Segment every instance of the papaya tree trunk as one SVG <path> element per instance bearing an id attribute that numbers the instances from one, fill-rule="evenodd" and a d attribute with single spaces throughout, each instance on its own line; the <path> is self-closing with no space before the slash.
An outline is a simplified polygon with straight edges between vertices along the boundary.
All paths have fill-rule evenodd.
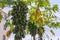
<path id="1" fill-rule="evenodd" d="M 15 40 L 22 40 L 22 38 L 15 38 Z"/>
<path id="2" fill-rule="evenodd" d="M 39 39 L 42 40 L 43 40 L 42 37 L 44 33 L 44 31 L 45 31 L 43 27 L 40 27 L 38 30 Z"/>
<path id="3" fill-rule="evenodd" d="M 37 34 L 39 35 L 39 39 L 37 40 L 43 40 L 42 37 L 42 35 L 41 34 Z"/>
<path id="4" fill-rule="evenodd" d="M 40 36 L 39 39 L 42 40 L 42 36 Z"/>
<path id="5" fill-rule="evenodd" d="M 38 29 L 39 40 L 43 40 L 42 39 L 43 34 L 41 29 Z"/>
<path id="6" fill-rule="evenodd" d="M 15 35 L 15 40 L 22 40 L 22 37 Z"/>
<path id="7" fill-rule="evenodd" d="M 35 40 L 35 34 L 33 37 L 33 40 Z"/>
<path id="8" fill-rule="evenodd" d="M 19 39 L 22 40 L 22 38 Z"/>

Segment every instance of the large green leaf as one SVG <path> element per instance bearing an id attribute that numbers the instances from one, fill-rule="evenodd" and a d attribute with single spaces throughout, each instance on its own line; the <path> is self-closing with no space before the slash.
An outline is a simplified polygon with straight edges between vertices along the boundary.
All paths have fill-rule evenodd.
<path id="1" fill-rule="evenodd" d="M 53 8 L 52 8 L 54 12 L 58 11 L 58 5 L 54 4 L 56 5 L 53 5 Z"/>

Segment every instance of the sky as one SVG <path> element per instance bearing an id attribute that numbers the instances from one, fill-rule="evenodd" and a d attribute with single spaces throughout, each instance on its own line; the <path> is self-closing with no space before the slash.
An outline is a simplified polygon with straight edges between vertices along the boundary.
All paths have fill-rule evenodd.
<path id="1" fill-rule="evenodd" d="M 50 28 L 46 26 L 45 29 L 46 30 L 44 34 L 43 38 L 45 38 L 46 40 L 48 40 L 48 38 L 52 38 L 53 40 L 57 40 L 58 37 L 60 38 L 60 32 L 59 32 L 60 31 L 60 28 L 57 29 L 56 28 L 53 29 L 53 28 Z M 59 12 L 56 12 L 56 14 L 55 14 L 58 17 L 57 21 L 60 21 L 60 0 L 49 0 L 52 6 L 53 4 L 58 4 L 58 7 L 59 7 Z M 26 35 L 26 37 L 23 40 L 31 40 L 31 35 L 30 34 Z M 12 8 L 9 7 L 6 7 L 3 9 L 5 12 L 8 13 L 10 9 L 11 10 Z M 13 40 L 14 39 L 14 34 L 12 33 L 10 37 L 9 40 Z M 52 29 L 55 32 L 55 36 L 54 36 L 50 33 L 50 31 Z M 37 35 L 36 38 L 39 36 Z M 48 35 L 48 36 L 45 36 Z M 47 37 L 49 37 L 47 38 Z M 36 39 L 37 40 L 37 39 Z"/>

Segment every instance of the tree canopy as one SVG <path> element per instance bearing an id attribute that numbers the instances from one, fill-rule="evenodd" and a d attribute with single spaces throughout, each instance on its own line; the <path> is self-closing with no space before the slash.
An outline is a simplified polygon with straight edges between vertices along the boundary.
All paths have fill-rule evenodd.
<path id="1" fill-rule="evenodd" d="M 21 38 L 24 34 L 25 29 L 26 31 L 26 26 L 27 28 L 28 30 L 33 37 L 36 37 L 34 36 L 38 33 L 40 37 L 41 40 L 43 39 L 41 38 L 44 32 L 44 30 L 43 26 L 47 25 L 47 26 L 51 28 L 52 26 L 56 28 L 60 26 L 60 22 L 54 23 L 56 22 L 54 22 L 57 17 L 55 17 L 57 16 L 53 14 L 56 13 L 58 10 L 58 6 L 59 5 L 55 4 L 52 6 L 49 1 L 50 0 L 5 0 L 7 1 L 3 0 L 0 0 L 0 4 L 1 6 L 0 7 L 3 8 L 6 6 L 11 6 L 12 4 L 13 8 L 12 6 L 13 10 L 7 14 L 14 17 L 11 18 L 11 20 L 7 20 L 5 25 L 6 27 L 9 26 L 10 26 L 10 27 L 12 31 L 13 32 L 17 35 L 15 37 L 17 38 L 18 36 L 18 40 L 20 39 L 20 36 Z M 26 20 L 27 14 L 26 16 L 27 12 L 29 15 L 27 16 L 31 15 L 30 16 L 28 20 Z M 51 33 L 54 34 L 54 33 L 51 29 Z M 29 6 L 32 8 L 27 7 Z M 33 39 L 35 40 L 35 38 Z M 43 9 L 43 10 L 42 11 L 42 9 Z M 11 21 L 12 21 L 12 22 L 11 23 Z M 29 27 L 27 27 L 27 26 L 28 26 Z M 17 40 L 17 39 L 16 38 L 16 40 Z"/>

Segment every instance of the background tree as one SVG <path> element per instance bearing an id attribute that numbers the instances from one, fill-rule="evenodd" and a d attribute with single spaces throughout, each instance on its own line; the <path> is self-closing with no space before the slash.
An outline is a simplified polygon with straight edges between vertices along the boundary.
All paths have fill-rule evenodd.
<path id="1" fill-rule="evenodd" d="M 14 31 L 13 29 L 13 33 L 17 34 L 15 36 L 15 40 L 22 40 L 22 37 L 24 37 L 26 26 L 27 20 L 26 19 L 26 15 L 28 11 L 28 9 L 25 3 L 21 1 L 20 2 L 16 2 L 16 4 L 13 8 L 12 15 L 13 16 L 12 19 L 12 24 L 16 25 L 15 26 Z"/>

